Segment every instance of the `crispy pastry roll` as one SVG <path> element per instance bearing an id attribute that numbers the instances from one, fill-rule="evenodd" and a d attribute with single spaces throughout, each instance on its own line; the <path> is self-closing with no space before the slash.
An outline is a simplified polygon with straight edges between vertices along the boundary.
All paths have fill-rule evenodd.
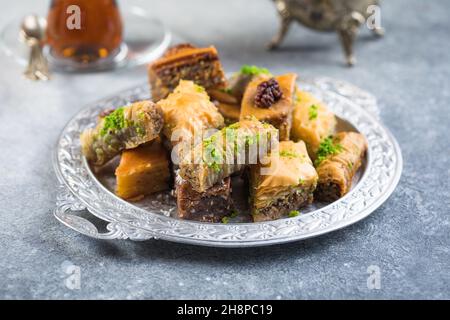
<path id="1" fill-rule="evenodd" d="M 249 84 L 246 89 L 242 101 L 240 119 L 244 119 L 249 116 L 253 116 L 261 121 L 269 123 L 279 130 L 279 135 L 280 141 L 289 140 L 292 122 L 292 114 L 296 93 L 296 84 L 297 74 L 290 73 L 272 78 L 267 75 L 258 77 Z M 278 93 L 274 97 L 273 93 Z"/>
<path id="2" fill-rule="evenodd" d="M 120 197 L 126 199 L 138 199 L 146 195 L 169 189 L 169 181 L 170 177 L 169 164 L 167 152 L 163 147 L 159 138 L 136 148 L 123 151 L 121 158 L 120 163 L 115 172 L 117 180 L 116 194 Z"/>
<path id="3" fill-rule="evenodd" d="M 219 58 L 218 53 L 215 47 L 200 48 L 196 48 L 191 45 L 184 44 L 171 49 L 162 57 L 149 65 L 149 78 L 152 94 L 152 100 L 157 101 L 164 98 L 175 89 L 181 80 L 191 80 L 207 89 L 218 88 L 226 88 L 226 80 Z"/>
<path id="4" fill-rule="evenodd" d="M 204 192 L 198 192 L 192 189 L 191 184 L 183 179 L 176 173 L 175 184 L 175 190 L 177 201 L 178 218 L 192 220 L 207 222 L 220 222 L 222 218 L 229 215 L 233 209 L 233 203 L 231 195 L 231 178 L 228 177 L 219 182 Z"/>
<path id="5" fill-rule="evenodd" d="M 342 132 L 337 134 L 334 138 L 325 138 L 318 148 L 317 158 L 315 162 L 319 179 L 318 186 L 314 196 L 319 200 L 324 201 L 334 201 L 342 197 L 350 191 L 353 177 L 361 165 L 363 159 L 367 148 L 367 143 L 365 137 L 359 133 L 351 132 Z"/>
<path id="6" fill-rule="evenodd" d="M 157 138 L 163 126 L 163 119 L 161 109 L 150 101 L 140 101 L 128 106 L 122 107 L 105 116 L 100 118 L 98 125 L 94 128 L 86 129 L 80 136 L 82 151 L 88 160 L 94 165 L 99 166 L 104 164 L 125 149 L 131 149 Z"/>
<path id="7" fill-rule="evenodd" d="M 250 174 L 250 201 L 252 218 L 256 222 L 278 219 L 312 202 L 313 198 L 313 193 L 316 187 L 318 176 L 308 155 L 304 142 L 282 141 L 279 145 L 279 153 L 273 153 L 269 156 L 270 160 L 267 165 L 256 165 L 251 167 Z M 267 169 L 270 171 L 264 172 L 260 169 Z"/>
<path id="8" fill-rule="evenodd" d="M 266 154 L 274 140 L 278 138 L 278 131 L 271 125 L 262 123 L 255 119 L 247 119 L 236 123 L 225 128 L 199 143 L 182 161 L 180 165 L 180 173 L 181 177 L 189 182 L 194 190 L 199 192 L 203 192 L 218 182 L 234 173 L 239 171 L 249 164 L 256 164 L 261 154 Z"/>
<path id="9" fill-rule="evenodd" d="M 293 119 L 292 123 L 291 136 L 294 141 L 303 140 L 306 144 L 310 157 L 314 160 L 321 141 L 327 137 L 334 134 L 336 125 L 336 119 L 334 114 L 328 109 L 326 105 L 314 97 L 309 93 L 302 91 L 297 91 L 297 98 L 293 113 Z"/>

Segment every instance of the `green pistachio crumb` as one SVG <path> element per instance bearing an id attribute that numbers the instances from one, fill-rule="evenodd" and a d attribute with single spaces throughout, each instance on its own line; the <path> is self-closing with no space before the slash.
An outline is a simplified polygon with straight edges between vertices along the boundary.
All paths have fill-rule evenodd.
<path id="1" fill-rule="evenodd" d="M 244 75 L 251 75 L 253 76 L 263 74 L 269 75 L 271 74 L 268 69 L 264 68 L 262 68 L 252 65 L 243 65 L 240 70 L 240 73 Z"/>
<path id="2" fill-rule="evenodd" d="M 221 168 L 219 164 L 215 162 L 212 163 L 208 166 L 211 167 L 214 171 L 218 173 L 219 172 L 221 171 Z"/>
<path id="3" fill-rule="evenodd" d="M 238 129 L 240 125 L 237 121 L 236 123 L 232 124 L 227 127 L 227 129 Z"/>
<path id="4" fill-rule="evenodd" d="M 100 135 L 103 136 L 107 134 L 109 132 L 114 132 L 122 129 L 128 127 L 131 123 L 125 119 L 124 114 L 124 107 L 122 107 L 117 109 L 110 114 L 104 118 L 104 122 L 103 127 L 100 132 Z"/>
<path id="5" fill-rule="evenodd" d="M 337 154 L 341 152 L 342 150 L 342 146 L 338 143 L 334 142 L 332 137 L 331 136 L 326 138 L 320 143 L 319 148 L 317 153 L 317 157 L 314 163 L 316 167 L 329 156 Z"/>
<path id="6" fill-rule="evenodd" d="M 298 210 L 293 210 L 289 212 L 288 217 L 291 218 L 298 216 L 300 213 Z"/>
<path id="7" fill-rule="evenodd" d="M 313 120 L 317 118 L 318 116 L 318 106 L 313 104 L 309 108 L 309 120 Z"/>
<path id="8" fill-rule="evenodd" d="M 206 92 L 205 88 L 199 85 L 195 84 L 194 84 L 196 91 L 202 93 Z"/>
<path id="9" fill-rule="evenodd" d="M 279 152 L 279 154 L 281 157 L 298 158 L 299 156 L 300 155 L 295 152 L 288 150 L 283 150 Z"/>
<path id="10" fill-rule="evenodd" d="M 224 217 L 223 217 L 221 221 L 222 221 L 223 224 L 225 224 L 229 223 L 229 220 L 230 218 L 226 216 Z"/>
<path id="11" fill-rule="evenodd" d="M 136 129 L 136 133 L 141 137 L 145 136 L 145 128 L 144 130 L 141 126 L 137 126 Z"/>

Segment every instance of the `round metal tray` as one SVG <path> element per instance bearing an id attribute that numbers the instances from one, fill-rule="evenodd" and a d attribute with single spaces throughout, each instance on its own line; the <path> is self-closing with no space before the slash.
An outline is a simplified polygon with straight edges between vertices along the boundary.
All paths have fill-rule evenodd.
<path id="1" fill-rule="evenodd" d="M 79 113 L 66 125 L 58 140 L 53 158 L 54 169 L 61 184 L 54 213 L 55 217 L 65 225 L 85 235 L 100 239 L 118 239 L 145 240 L 152 238 L 199 245 L 223 247 L 245 247 L 270 245 L 294 241 L 321 235 L 350 225 L 366 217 L 380 206 L 394 190 L 400 178 L 402 169 L 402 158 L 400 149 L 395 139 L 379 120 L 379 111 L 374 97 L 358 88 L 344 82 L 326 78 L 316 78 L 299 80 L 299 87 L 312 93 L 325 102 L 340 119 L 341 124 L 364 134 L 368 141 L 368 150 L 365 163 L 354 181 L 352 190 L 344 197 L 330 204 L 314 204 L 302 210 L 302 214 L 296 217 L 267 222 L 251 223 L 235 221 L 227 224 L 217 223 L 204 223 L 177 219 L 174 214 L 176 207 L 174 202 L 168 194 L 161 194 L 150 197 L 139 203 L 129 203 L 114 195 L 110 179 L 94 175 L 81 153 L 79 135 L 86 128 L 95 125 L 98 113 L 105 108 L 114 108 L 138 100 L 150 98 L 147 84 L 128 90 L 90 105 Z M 98 223 L 94 223 L 87 216 L 87 212 L 106 222 L 106 228 L 104 232 L 99 231 Z"/>

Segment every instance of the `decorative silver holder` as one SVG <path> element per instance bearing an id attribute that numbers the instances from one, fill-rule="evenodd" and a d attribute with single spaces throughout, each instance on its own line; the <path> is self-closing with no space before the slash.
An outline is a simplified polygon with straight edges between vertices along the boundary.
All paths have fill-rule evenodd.
<path id="1" fill-rule="evenodd" d="M 277 34 L 268 45 L 268 49 L 275 49 L 282 43 L 292 23 L 296 21 L 305 26 L 316 31 L 327 32 L 337 32 L 345 55 L 347 65 L 351 66 L 355 64 L 356 60 L 353 49 L 355 40 L 361 26 L 375 13 L 374 9 L 379 10 L 379 0 L 273 0 L 281 22 L 279 30 Z M 372 32 L 379 37 L 384 35 L 384 30 L 381 26 L 373 25 Z"/>

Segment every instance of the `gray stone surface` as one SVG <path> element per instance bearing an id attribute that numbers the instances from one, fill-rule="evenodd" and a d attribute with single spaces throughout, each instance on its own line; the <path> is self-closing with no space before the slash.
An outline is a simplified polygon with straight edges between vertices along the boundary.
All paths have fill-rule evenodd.
<path id="1" fill-rule="evenodd" d="M 449 135 L 450 62 L 450 5 L 448 1 L 393 0 L 384 2 L 382 18 L 388 33 L 384 39 L 375 42 L 365 29 L 357 43 L 358 66 L 352 69 L 343 68 L 341 50 L 334 34 L 318 34 L 300 27 L 293 27 L 281 51 L 267 52 L 262 48 L 277 29 L 277 18 L 271 1 L 139 1 L 156 15 L 163 16 L 173 31 L 185 39 L 201 45 L 217 44 L 227 70 L 233 70 L 245 63 L 267 66 L 275 72 L 296 71 L 301 75 L 325 75 L 349 81 L 373 93 L 379 98 L 383 120 L 397 138 L 403 151 L 404 172 L 397 190 L 383 206 L 367 219 L 343 230 L 302 242 L 264 248 L 230 250 L 198 247 L 155 241 L 136 243 L 129 241 L 96 241 L 75 233 L 58 223 L 52 216 L 57 182 L 50 164 L 52 148 L 63 125 L 86 103 L 146 81 L 145 67 L 120 72 L 69 76 L 57 73 L 50 83 L 32 83 L 22 79 L 20 66 L 3 56 L 0 61 L 0 219 L 0 298 L 279 298 L 283 299 L 298 298 L 450 298 L 450 153 Z M 5 22 L 12 16 L 46 7 L 48 1 L 1 1 L 0 21 Z M 81 290 L 70 290 L 65 287 L 61 264 L 67 260 L 81 267 Z M 368 290 L 366 283 L 369 265 L 378 265 L 381 271 L 381 290 Z"/>

